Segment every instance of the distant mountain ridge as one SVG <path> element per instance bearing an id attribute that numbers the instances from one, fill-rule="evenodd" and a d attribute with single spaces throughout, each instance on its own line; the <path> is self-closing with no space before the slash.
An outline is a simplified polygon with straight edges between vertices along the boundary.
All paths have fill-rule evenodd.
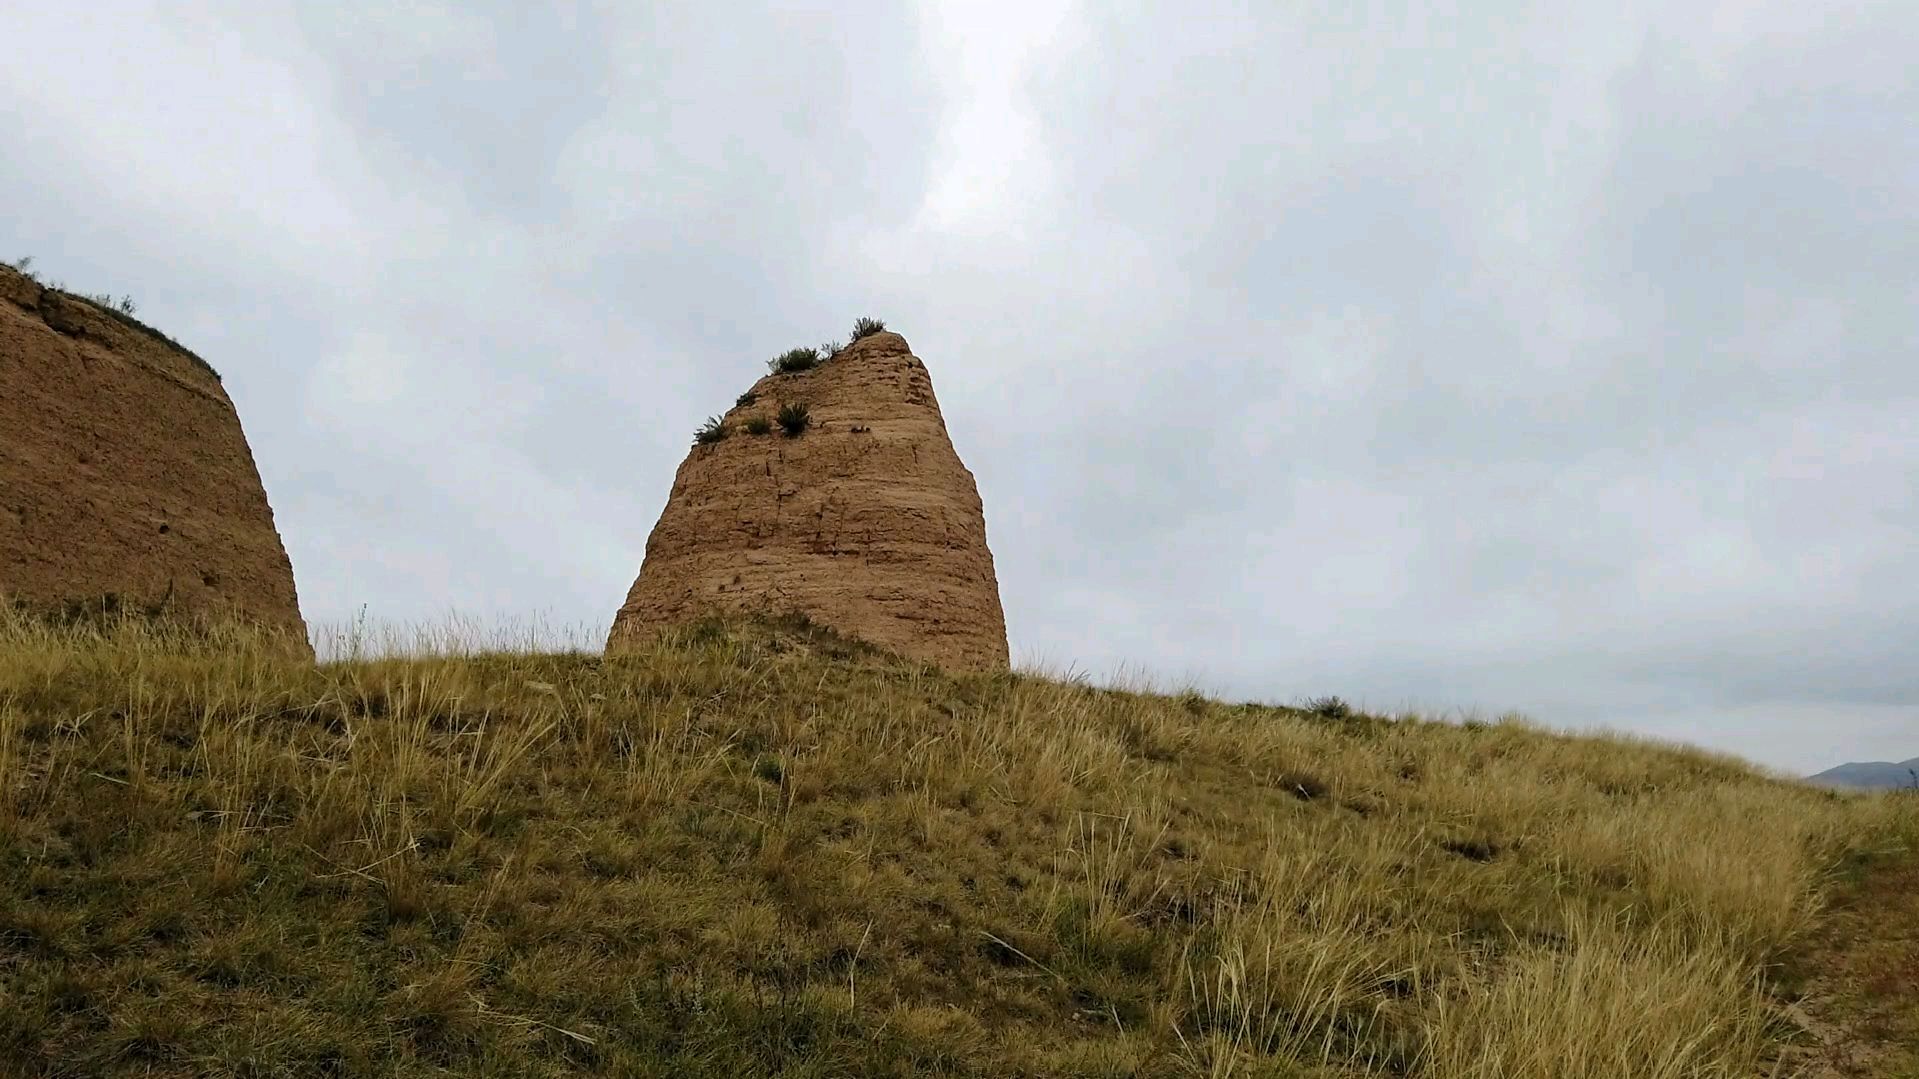
<path id="1" fill-rule="evenodd" d="M 1854 762 L 1841 765 L 1808 777 L 1808 782 L 1829 786 L 1881 789 L 1911 786 L 1915 784 L 1914 774 L 1919 772 L 1919 757 L 1902 762 Z"/>

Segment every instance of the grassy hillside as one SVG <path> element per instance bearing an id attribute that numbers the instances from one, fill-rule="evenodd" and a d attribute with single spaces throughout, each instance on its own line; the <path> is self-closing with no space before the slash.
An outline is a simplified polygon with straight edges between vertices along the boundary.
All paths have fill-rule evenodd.
<path id="1" fill-rule="evenodd" d="M 1620 739 L 1562 737 L 1516 722 L 1460 726 L 1111 691 L 1019 675 L 950 677 L 796 628 L 708 624 L 635 656 L 459 654 L 305 665 L 238 636 L 202 641 L 136 628 L 56 631 L 13 621 L 0 635 L 0 1073 L 42 1075 L 1079 1075 L 1732 1077 L 1763 1074 L 1787 1035 L 1775 965 L 1808 931 L 1834 869 L 1855 851 L 1904 843 L 1916 824 L 1908 799 L 1843 797 L 1760 776 L 1727 759 Z"/>

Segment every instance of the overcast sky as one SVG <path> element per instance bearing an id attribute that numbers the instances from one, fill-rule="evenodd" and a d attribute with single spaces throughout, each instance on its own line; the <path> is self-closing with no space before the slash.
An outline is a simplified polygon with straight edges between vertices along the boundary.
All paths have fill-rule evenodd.
<path id="1" fill-rule="evenodd" d="M 212 362 L 239 407 L 312 623 L 472 615 L 604 630 L 625 593 L 695 425 L 727 407 L 778 350 L 842 335 L 856 315 L 884 317 L 929 365 L 956 448 L 978 477 L 1015 657 L 1107 675 L 1122 664 L 1239 699 L 1336 693 L 1379 709 L 1522 711 L 1552 725 L 1615 727 L 1727 749 L 1794 772 L 1919 750 L 1919 6 L 1898 2 L 1475 4 L 1465 17 L 1364 5 L 1007 2 L 639 5 L 102 2 L 7 6 L 0 73 L 0 257 L 27 256 L 75 289 L 132 294 L 142 316 Z"/>

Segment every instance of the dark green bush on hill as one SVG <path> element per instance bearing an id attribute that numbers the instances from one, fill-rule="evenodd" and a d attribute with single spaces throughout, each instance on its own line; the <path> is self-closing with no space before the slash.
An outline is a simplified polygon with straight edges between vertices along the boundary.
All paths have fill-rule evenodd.
<path id="1" fill-rule="evenodd" d="M 1341 719 L 1350 717 L 1353 713 L 1350 705 L 1337 695 L 1307 699 L 1302 705 L 1302 710 L 1322 718 Z"/>
<path id="2" fill-rule="evenodd" d="M 729 432 L 718 416 L 710 417 L 695 432 L 695 443 L 701 445 L 716 443 L 724 439 Z"/>
<path id="3" fill-rule="evenodd" d="M 809 370 L 820 364 L 820 356 L 814 348 L 793 348 L 769 361 L 769 368 L 777 373 L 794 373 Z"/>
<path id="4" fill-rule="evenodd" d="M 884 331 L 885 326 L 882 320 L 862 317 L 856 320 L 851 337 L 853 341 Z"/>
<path id="5" fill-rule="evenodd" d="M 798 437 L 810 424 L 811 420 L 807 405 L 799 403 L 788 403 L 781 408 L 777 417 L 777 422 L 787 437 Z"/>

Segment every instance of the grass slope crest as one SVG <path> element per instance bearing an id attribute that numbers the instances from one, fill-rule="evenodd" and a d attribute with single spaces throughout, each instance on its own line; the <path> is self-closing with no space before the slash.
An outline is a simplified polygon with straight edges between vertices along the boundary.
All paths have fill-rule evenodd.
<path id="1" fill-rule="evenodd" d="M 358 649 L 318 666 L 236 631 L 187 634 L 135 622 L 60 628 L 4 616 L 0 632 L 0 1075 L 688 1075 L 1724 1077 L 1783 1074 L 1792 992 L 1779 964 L 1805 937 L 1838 866 L 1911 841 L 1913 799 L 1842 796 L 1765 776 L 1724 758 L 1639 741 L 1554 735 L 1513 719 L 1470 726 L 1367 714 L 1328 697 L 1309 710 L 1086 685 L 1022 672 L 948 674 L 796 621 L 701 621 L 622 655 L 540 654 L 439 638 L 426 647 Z"/>

